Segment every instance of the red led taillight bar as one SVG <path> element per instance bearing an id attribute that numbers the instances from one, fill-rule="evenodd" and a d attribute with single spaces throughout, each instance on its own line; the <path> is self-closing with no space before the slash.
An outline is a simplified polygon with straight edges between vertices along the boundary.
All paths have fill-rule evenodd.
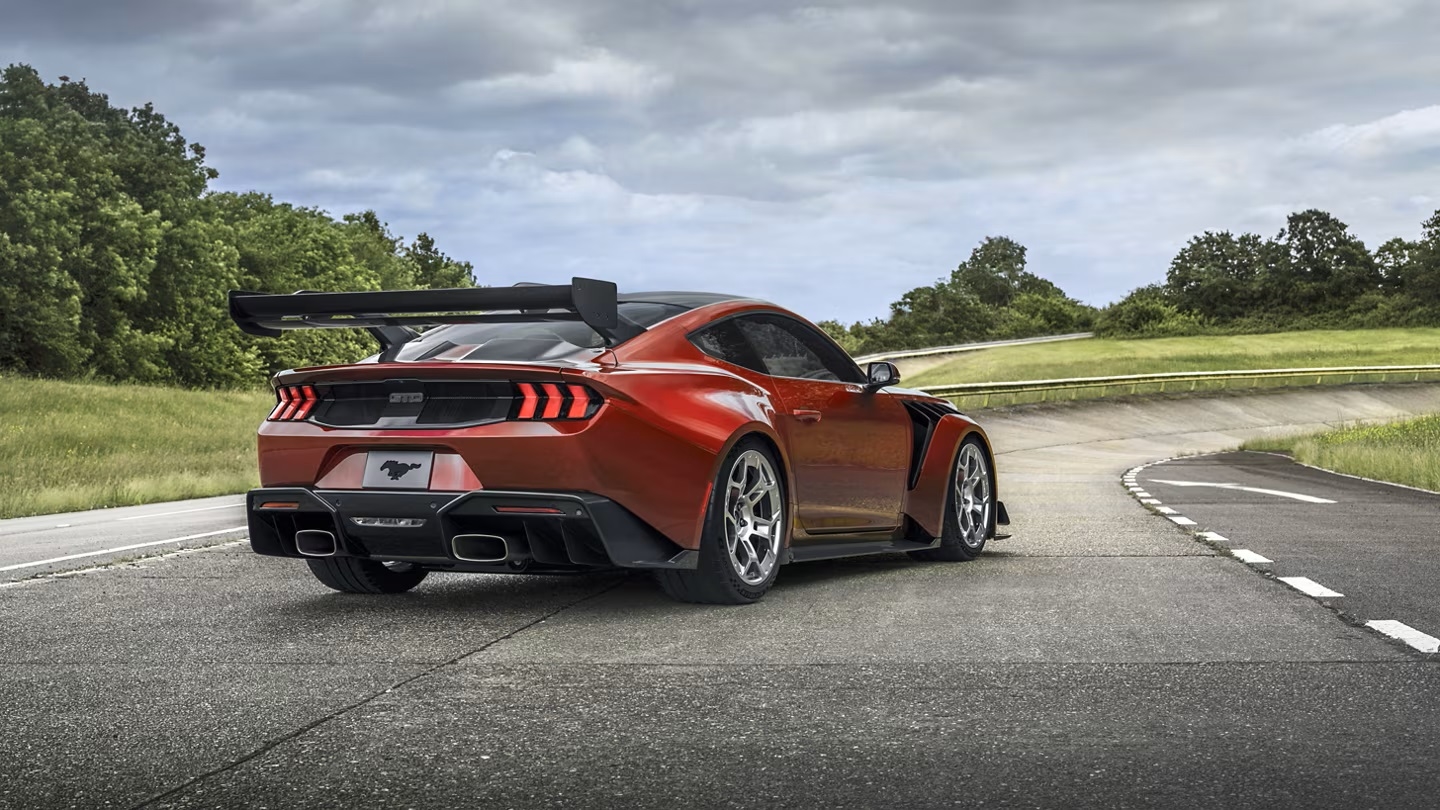
<path id="1" fill-rule="evenodd" d="M 547 421 L 580 420 L 590 418 L 599 408 L 603 401 L 599 394 L 581 384 L 519 382 L 515 384 L 515 404 L 511 412 L 511 419 L 523 421 Z"/>
<path id="2" fill-rule="evenodd" d="M 313 386 L 309 385 L 281 386 L 276 388 L 277 404 L 267 418 L 267 421 L 304 421 L 310 414 L 319 398 Z"/>

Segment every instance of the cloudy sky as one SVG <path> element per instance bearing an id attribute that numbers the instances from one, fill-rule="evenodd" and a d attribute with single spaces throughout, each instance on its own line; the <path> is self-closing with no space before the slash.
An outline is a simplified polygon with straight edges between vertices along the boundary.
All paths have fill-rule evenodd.
<path id="1" fill-rule="evenodd" d="M 448 253 L 474 262 L 483 283 L 564 280 L 574 273 L 615 279 L 623 288 L 745 291 L 795 308 L 815 319 L 878 318 L 903 291 L 946 275 L 984 235 L 1009 235 L 1028 246 L 1032 269 L 1084 301 L 1102 305 L 1163 276 L 1169 258 L 1191 235 L 1210 228 L 1274 234 L 1289 211 L 1318 206 L 1337 214 L 1372 246 L 1394 235 L 1413 237 L 1440 199 L 1440 5 L 1423 0 L 1022 0 L 791 4 L 775 0 L 0 0 L 0 60 L 32 64 L 47 77 L 80 76 L 124 106 L 151 101 L 208 151 L 222 189 L 262 189 L 282 199 L 342 213 L 372 208 L 406 237 L 428 230 Z"/>

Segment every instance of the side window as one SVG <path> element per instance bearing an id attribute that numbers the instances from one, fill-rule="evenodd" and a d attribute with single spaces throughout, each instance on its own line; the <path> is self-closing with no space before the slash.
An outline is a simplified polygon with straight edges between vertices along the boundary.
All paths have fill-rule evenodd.
<path id="1" fill-rule="evenodd" d="M 819 355 L 790 329 L 784 319 L 767 316 L 750 316 L 735 319 L 740 331 L 753 346 L 766 368 L 766 373 L 775 376 L 840 382 L 841 378 L 828 368 Z"/>
<path id="2" fill-rule="evenodd" d="M 701 329 L 691 334 L 689 338 L 694 345 L 707 355 L 763 374 L 768 372 L 740 331 L 733 318 Z"/>

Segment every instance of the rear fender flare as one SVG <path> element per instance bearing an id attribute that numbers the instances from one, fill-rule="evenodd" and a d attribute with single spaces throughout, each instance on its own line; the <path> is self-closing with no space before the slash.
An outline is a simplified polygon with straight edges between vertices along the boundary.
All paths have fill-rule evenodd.
<path id="1" fill-rule="evenodd" d="M 757 421 L 742 426 L 734 432 L 717 453 L 711 469 L 710 482 L 705 488 L 699 507 L 695 535 L 697 548 L 703 535 L 705 521 L 715 482 L 718 478 L 721 466 L 736 445 L 748 438 L 757 436 L 766 441 L 780 464 L 786 492 L 787 526 L 785 545 L 787 549 L 791 538 L 796 506 L 794 494 L 796 490 L 791 465 L 783 449 L 783 445 L 772 426 Z"/>

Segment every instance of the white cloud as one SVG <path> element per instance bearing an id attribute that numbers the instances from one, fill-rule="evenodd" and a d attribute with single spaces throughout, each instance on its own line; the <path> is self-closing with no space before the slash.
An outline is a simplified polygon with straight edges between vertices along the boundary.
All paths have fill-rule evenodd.
<path id="1" fill-rule="evenodd" d="M 662 72 L 603 50 L 596 50 L 574 58 L 559 58 L 543 73 L 518 73 L 461 82 L 450 89 L 447 95 L 455 102 L 463 104 L 521 104 L 532 105 L 558 100 L 601 100 L 644 101 L 670 85 L 672 79 Z"/>
<path id="2" fill-rule="evenodd" d="M 1362 159 L 1388 156 L 1422 150 L 1440 150 L 1440 104 L 1418 109 L 1402 111 L 1377 120 L 1354 125 L 1332 125 L 1297 139 L 1294 144 L 1296 152 L 1316 156 L 1334 155 L 1343 158 Z"/>

